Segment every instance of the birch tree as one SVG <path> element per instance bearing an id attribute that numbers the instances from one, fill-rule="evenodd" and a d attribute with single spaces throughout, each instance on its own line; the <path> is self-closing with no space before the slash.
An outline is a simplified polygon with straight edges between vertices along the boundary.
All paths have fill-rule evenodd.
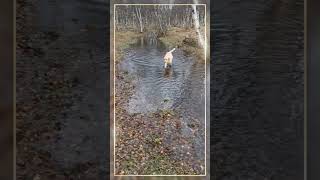
<path id="1" fill-rule="evenodd" d="M 134 5 L 128 6 L 117 6 L 115 14 L 116 16 L 116 25 L 117 30 L 123 30 L 134 29 L 140 32 L 149 31 L 149 30 L 157 32 L 160 36 L 165 35 L 168 29 L 172 27 L 185 28 L 190 28 L 195 27 L 197 31 L 202 37 L 200 30 L 204 23 L 204 11 L 201 10 L 204 8 L 199 8 L 199 6 L 188 6 L 160 5 L 148 6 Z M 199 40 L 199 44 L 202 44 L 202 40 Z"/>
<path id="2" fill-rule="evenodd" d="M 143 22 L 141 12 L 141 6 L 137 7 L 139 6 L 136 6 L 135 11 L 136 11 L 136 15 L 140 25 L 140 33 L 142 33 L 144 28 L 143 27 Z"/>
<path id="3" fill-rule="evenodd" d="M 200 44 L 200 45 L 203 49 L 205 45 L 204 38 L 201 32 L 199 19 L 199 15 L 197 11 L 196 5 L 192 5 L 193 11 L 192 15 L 194 22 L 194 27 L 198 36 L 198 40 Z M 196 3 L 197 3 L 197 1 L 193 1 Z"/>

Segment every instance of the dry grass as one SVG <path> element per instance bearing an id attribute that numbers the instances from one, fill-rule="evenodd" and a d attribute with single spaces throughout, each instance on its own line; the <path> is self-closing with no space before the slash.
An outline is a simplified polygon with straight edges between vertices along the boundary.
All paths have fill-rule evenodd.
<path id="1" fill-rule="evenodd" d="M 116 31 L 115 36 L 116 44 L 115 42 L 116 48 L 115 56 L 116 60 L 116 63 L 118 63 L 121 58 L 123 53 L 122 53 L 124 49 L 128 48 L 130 45 L 135 43 L 139 37 L 143 36 L 144 35 L 143 33 L 139 33 L 134 31 Z"/>
<path id="2" fill-rule="evenodd" d="M 204 62 L 204 50 L 198 44 L 198 40 L 196 31 L 193 29 L 185 29 L 173 27 L 174 28 L 169 29 L 166 35 L 166 36 L 160 38 L 161 41 L 171 48 L 176 47 L 176 46 L 184 51 L 189 54 L 198 58 L 199 62 Z"/>

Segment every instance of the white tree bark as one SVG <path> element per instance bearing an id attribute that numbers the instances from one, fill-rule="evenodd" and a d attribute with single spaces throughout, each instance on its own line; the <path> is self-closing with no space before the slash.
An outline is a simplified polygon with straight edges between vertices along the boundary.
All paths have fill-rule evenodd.
<path id="1" fill-rule="evenodd" d="M 142 34 L 143 30 L 143 24 L 141 12 L 141 7 L 137 8 L 139 7 L 137 7 L 135 8 L 137 17 L 140 25 L 140 31 Z"/>
<path id="2" fill-rule="evenodd" d="M 205 44 L 204 36 L 203 36 L 201 32 L 199 19 L 199 15 L 196 8 L 196 5 L 192 5 L 193 11 L 192 17 L 193 17 L 195 28 L 196 31 L 198 36 L 198 40 L 201 47 L 204 48 Z M 194 3 L 198 3 L 196 2 L 198 1 L 194 0 Z"/>

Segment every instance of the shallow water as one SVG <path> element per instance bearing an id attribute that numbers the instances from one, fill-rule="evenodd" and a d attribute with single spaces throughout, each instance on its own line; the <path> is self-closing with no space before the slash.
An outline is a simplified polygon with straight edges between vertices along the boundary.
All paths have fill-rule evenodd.
<path id="1" fill-rule="evenodd" d="M 129 113 L 138 113 L 147 114 L 162 110 L 172 110 L 180 115 L 181 121 L 181 132 L 184 137 L 192 138 L 193 144 L 198 151 L 197 156 L 202 159 L 204 155 L 205 107 L 205 63 L 201 63 L 200 61 L 178 49 L 173 52 L 173 64 L 171 68 L 164 69 L 163 57 L 167 51 L 171 50 L 160 41 L 151 37 L 143 37 L 137 40 L 137 43 L 126 49 L 124 57 L 120 64 L 119 70 L 128 73 L 134 80 L 133 84 L 135 86 L 133 94 L 130 98 L 126 108 Z M 189 127 L 191 123 L 195 123 L 199 125 L 198 129 L 199 133 L 195 136 L 192 132 L 192 128 Z"/>
<path id="2" fill-rule="evenodd" d="M 173 52 L 174 58 L 172 67 L 165 69 L 163 66 L 163 56 L 169 49 L 164 44 L 159 41 L 150 39 L 143 38 L 138 40 L 138 43 L 133 45 L 125 51 L 124 59 L 120 65 L 121 70 L 135 77 L 135 87 L 134 94 L 130 100 L 127 108 L 130 113 L 145 113 L 154 112 L 158 110 L 178 109 L 185 113 L 191 114 L 197 117 L 204 113 L 204 104 L 205 100 L 204 96 L 205 78 L 205 67 L 204 63 L 197 63 L 193 57 L 188 56 L 179 49 Z"/>

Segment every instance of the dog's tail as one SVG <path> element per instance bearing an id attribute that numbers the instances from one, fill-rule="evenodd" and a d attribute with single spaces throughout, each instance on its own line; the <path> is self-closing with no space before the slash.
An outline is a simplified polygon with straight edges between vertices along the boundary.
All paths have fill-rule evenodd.
<path id="1" fill-rule="evenodd" d="M 174 47 L 171 51 L 168 51 L 171 53 L 176 50 L 175 49 Z"/>

